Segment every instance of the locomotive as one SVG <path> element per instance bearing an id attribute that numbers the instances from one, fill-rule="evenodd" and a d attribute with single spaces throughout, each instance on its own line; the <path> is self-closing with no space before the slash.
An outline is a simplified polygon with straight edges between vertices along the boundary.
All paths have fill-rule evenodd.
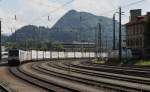
<path id="1" fill-rule="evenodd" d="M 15 66 L 25 62 L 26 61 L 31 60 L 31 52 L 27 51 L 20 50 L 16 49 L 12 49 L 8 51 L 8 65 L 13 66 Z"/>

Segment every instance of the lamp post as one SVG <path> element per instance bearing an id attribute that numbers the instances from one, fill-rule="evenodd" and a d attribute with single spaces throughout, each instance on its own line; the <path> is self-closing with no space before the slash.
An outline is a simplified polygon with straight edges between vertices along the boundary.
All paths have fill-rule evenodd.
<path id="1" fill-rule="evenodd" d="M 120 14 L 119 15 L 119 58 L 118 56 L 120 63 L 122 59 L 122 23 L 121 25 L 122 20 L 123 19 L 121 19 L 124 12 L 123 13 L 120 6 L 119 8 L 119 12 L 116 12 L 114 13 L 113 18 L 113 50 L 117 49 L 115 47 L 116 42 L 115 39 L 116 39 L 115 34 L 115 17 L 116 13 Z"/>
<path id="2" fill-rule="evenodd" d="M 116 39 L 115 34 L 116 36 L 115 29 L 116 31 L 115 26 L 116 26 L 115 19 L 116 13 L 114 13 L 113 16 L 113 50 L 115 50 L 116 49 L 115 44 L 116 44 L 116 40 L 114 39 Z"/>
<path id="3" fill-rule="evenodd" d="M 102 27 L 101 23 L 98 23 L 98 29 L 99 27 L 98 36 L 98 54 L 100 51 L 99 58 L 101 58 L 102 50 L 102 29 L 101 31 Z"/>
<path id="4" fill-rule="evenodd" d="M 1 41 L 2 43 L 1 38 L 1 18 L 0 20 L 0 62 L 2 59 L 2 49 L 1 46 L 2 48 L 1 44 L 2 46 Z"/>
<path id="5" fill-rule="evenodd" d="M 121 25 L 122 27 L 121 22 L 122 22 L 121 18 L 122 12 L 121 7 L 119 7 L 119 60 L 121 63 L 122 59 L 122 32 Z"/>

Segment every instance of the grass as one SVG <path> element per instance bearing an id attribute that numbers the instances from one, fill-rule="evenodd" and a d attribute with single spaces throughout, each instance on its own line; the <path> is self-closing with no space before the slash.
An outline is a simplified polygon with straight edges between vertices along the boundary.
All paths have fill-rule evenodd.
<path id="1" fill-rule="evenodd" d="M 138 60 L 140 61 L 136 61 L 135 65 L 140 66 L 150 66 L 150 60 Z"/>
<path id="2" fill-rule="evenodd" d="M 104 61 L 99 60 L 95 59 L 91 61 L 93 62 L 91 63 L 96 64 L 104 64 L 106 62 Z"/>

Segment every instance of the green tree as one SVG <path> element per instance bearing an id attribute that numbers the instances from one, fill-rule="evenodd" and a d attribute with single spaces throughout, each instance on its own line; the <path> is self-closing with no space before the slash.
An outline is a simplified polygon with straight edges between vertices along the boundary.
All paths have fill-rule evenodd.
<path id="1" fill-rule="evenodd" d="M 53 44 L 54 51 L 55 50 L 60 51 L 64 50 L 64 46 L 61 44 Z"/>

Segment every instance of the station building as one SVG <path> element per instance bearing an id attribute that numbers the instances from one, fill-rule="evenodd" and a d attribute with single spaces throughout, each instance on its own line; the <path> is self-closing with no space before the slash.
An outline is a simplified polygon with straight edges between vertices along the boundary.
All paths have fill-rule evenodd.
<path id="1" fill-rule="evenodd" d="M 60 44 L 64 47 L 64 51 L 95 51 L 95 43 L 85 42 L 59 42 L 57 43 L 52 43 L 55 44 Z"/>
<path id="2" fill-rule="evenodd" d="M 134 9 L 136 10 L 131 10 L 130 13 L 130 17 L 129 21 L 126 25 L 127 31 L 127 46 L 128 48 L 135 49 L 141 51 L 141 56 L 145 58 L 150 58 L 150 12 L 146 12 L 148 13 L 146 15 L 142 15 L 142 10 L 140 9 Z"/>

